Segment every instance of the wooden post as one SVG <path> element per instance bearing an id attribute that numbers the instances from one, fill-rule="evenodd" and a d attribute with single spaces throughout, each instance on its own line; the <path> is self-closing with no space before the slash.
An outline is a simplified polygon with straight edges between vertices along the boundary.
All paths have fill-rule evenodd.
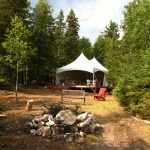
<path id="1" fill-rule="evenodd" d="M 28 99 L 26 106 L 26 111 L 31 111 L 32 109 L 33 103 L 33 99 L 29 100 Z"/>

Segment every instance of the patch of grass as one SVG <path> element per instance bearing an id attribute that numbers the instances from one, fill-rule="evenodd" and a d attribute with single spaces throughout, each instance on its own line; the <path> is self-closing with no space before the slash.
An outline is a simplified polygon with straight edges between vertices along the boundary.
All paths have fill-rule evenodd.
<path id="1" fill-rule="evenodd" d="M 91 97 L 88 97 L 88 99 L 89 103 L 81 107 L 84 109 L 84 110 L 90 112 L 95 115 L 105 116 L 111 113 L 111 112 L 116 113 L 118 113 L 123 112 L 123 108 L 119 106 L 117 102 L 115 100 L 111 100 L 111 102 L 108 97 L 108 100 L 104 101 L 95 101 L 94 102 L 93 97 L 89 96 Z"/>
<path id="2" fill-rule="evenodd" d="M 93 134 L 90 134 L 85 137 L 87 137 L 87 141 L 90 142 L 97 142 L 98 141 L 98 137 L 97 136 Z"/>

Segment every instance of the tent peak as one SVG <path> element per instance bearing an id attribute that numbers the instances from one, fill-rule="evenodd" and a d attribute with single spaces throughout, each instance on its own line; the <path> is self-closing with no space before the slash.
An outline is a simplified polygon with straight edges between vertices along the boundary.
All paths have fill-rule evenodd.
<path id="1" fill-rule="evenodd" d="M 83 59 L 89 60 L 84 54 L 82 51 L 80 55 L 76 60 L 79 58 L 82 60 Z"/>

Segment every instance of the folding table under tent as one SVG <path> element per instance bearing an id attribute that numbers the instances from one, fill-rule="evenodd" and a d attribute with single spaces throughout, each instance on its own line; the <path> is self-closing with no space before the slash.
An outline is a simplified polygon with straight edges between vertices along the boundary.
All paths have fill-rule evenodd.
<path id="1" fill-rule="evenodd" d="M 87 79 L 92 80 L 94 86 L 94 80 L 96 79 L 101 82 L 100 84 L 102 85 L 105 79 L 105 74 L 109 71 L 95 59 L 95 56 L 93 59 L 89 60 L 85 57 L 83 53 L 81 53 L 79 57 L 76 60 L 71 63 L 67 65 L 57 69 L 56 72 L 56 84 L 62 84 L 62 83 L 69 86 L 70 85 L 74 84 L 73 81 L 76 81 L 76 84 L 82 85 L 86 85 L 87 83 Z"/>

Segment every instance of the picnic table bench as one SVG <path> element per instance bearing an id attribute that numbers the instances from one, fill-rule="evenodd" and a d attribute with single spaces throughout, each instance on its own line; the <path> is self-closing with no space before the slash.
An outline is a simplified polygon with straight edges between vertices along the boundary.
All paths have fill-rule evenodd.
<path id="1" fill-rule="evenodd" d="M 85 104 L 86 95 L 84 90 L 62 90 L 61 99 L 62 103 L 64 99 L 83 99 L 84 100 L 83 104 Z"/>

